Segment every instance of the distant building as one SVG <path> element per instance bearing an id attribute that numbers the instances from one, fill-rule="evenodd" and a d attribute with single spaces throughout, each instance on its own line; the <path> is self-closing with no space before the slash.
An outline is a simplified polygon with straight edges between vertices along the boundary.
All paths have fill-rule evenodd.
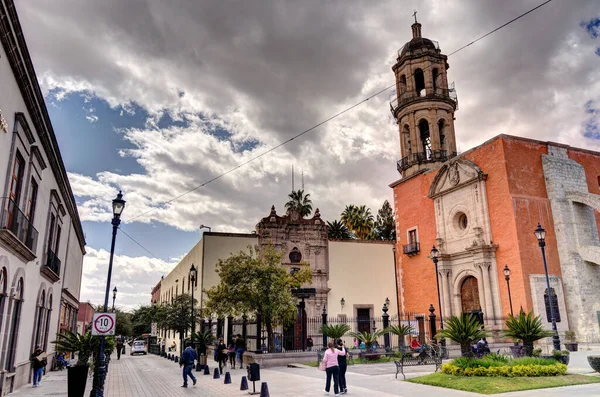
<path id="1" fill-rule="evenodd" d="M 161 286 L 162 278 L 153 288 L 151 292 L 151 304 L 160 302 L 161 290 Z"/>
<path id="2" fill-rule="evenodd" d="M 94 307 L 88 302 L 84 302 L 79 304 L 79 309 L 77 319 L 77 333 L 83 334 L 88 327 L 92 324 L 93 318 L 95 311 Z"/>
<path id="3" fill-rule="evenodd" d="M 600 337 L 600 240 L 600 153 L 556 143 L 504 135 L 500 135 L 464 153 L 457 154 L 454 127 L 454 113 L 458 105 L 453 88 L 448 84 L 446 59 L 435 42 L 421 36 L 421 24 L 412 25 L 413 39 L 402 48 L 393 67 L 397 83 L 397 98 L 390 104 L 399 127 L 401 159 L 397 166 L 402 178 L 393 183 L 397 238 L 397 271 L 399 283 L 398 297 L 403 312 L 425 310 L 432 302 L 445 318 L 463 313 L 483 313 L 485 328 L 499 331 L 511 310 L 517 314 L 521 308 L 541 316 L 546 329 L 551 329 L 551 307 L 555 308 L 558 331 L 575 330 L 579 341 L 598 341 Z M 547 288 L 543 260 L 534 231 L 539 222 L 547 231 L 546 250 L 550 289 Z M 430 255 L 432 245 L 440 251 L 437 276 Z M 510 282 L 512 303 L 510 307 L 508 288 L 503 271 L 506 264 L 511 271 Z M 441 309 L 438 304 L 438 288 L 441 296 Z"/>
<path id="4" fill-rule="evenodd" d="M 248 251 L 248 246 L 271 244 L 284 255 L 282 266 L 288 271 L 306 266 L 312 270 L 312 284 L 304 286 L 316 288 L 316 296 L 306 300 L 305 319 L 320 319 L 323 310 L 340 322 L 355 320 L 353 331 L 373 331 L 372 319 L 382 315 L 382 307 L 387 297 L 391 299 L 388 313 L 391 318 L 398 314 L 394 270 L 393 241 L 370 241 L 364 240 L 328 241 L 327 226 L 317 209 L 312 218 L 304 219 L 294 212 L 280 217 L 273 206 L 270 213 L 257 224 L 255 234 L 220 233 L 216 232 L 204 233 L 202 239 L 160 283 L 160 303 L 166 303 L 183 293 L 191 293 L 192 287 L 201 307 L 206 298 L 201 292 L 220 283 L 215 269 L 218 261 L 241 251 Z M 228 338 L 241 331 L 241 322 L 236 320 L 212 318 L 205 323 L 215 334 Z M 286 350 L 302 349 L 301 326 L 299 318 L 296 323 L 284 328 Z M 249 350 L 257 350 L 257 330 L 255 325 L 248 327 L 248 340 Z M 159 336 L 167 339 L 167 347 L 175 340 L 179 346 L 179 335 L 167 330 L 162 330 Z M 199 280 L 192 286 L 189 277 L 189 270 L 192 264 L 198 268 Z M 314 325 L 313 329 L 318 328 L 319 324 Z M 196 330 L 201 329 L 198 323 Z"/>
<path id="5" fill-rule="evenodd" d="M 81 282 L 83 257 L 85 253 L 85 240 L 76 205 L 56 139 L 15 9 L 14 0 L 0 0 L 0 127 L 0 251 L 0 396 L 31 382 L 30 354 L 37 345 L 49 354 L 49 369 L 54 361 L 54 346 L 52 342 L 61 328 L 75 330 Z"/>

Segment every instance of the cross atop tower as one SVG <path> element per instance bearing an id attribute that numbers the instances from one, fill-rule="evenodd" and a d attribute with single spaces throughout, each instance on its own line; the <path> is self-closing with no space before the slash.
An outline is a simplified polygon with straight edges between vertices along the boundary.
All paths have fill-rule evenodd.
<path id="1" fill-rule="evenodd" d="M 417 11 L 415 10 L 413 14 L 412 14 L 415 20 L 415 23 L 418 23 L 417 18 Z"/>

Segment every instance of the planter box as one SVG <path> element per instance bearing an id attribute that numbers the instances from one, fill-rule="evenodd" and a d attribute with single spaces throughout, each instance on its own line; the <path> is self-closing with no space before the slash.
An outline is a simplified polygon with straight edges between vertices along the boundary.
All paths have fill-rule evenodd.
<path id="1" fill-rule="evenodd" d="M 587 358 L 590 365 L 596 372 L 600 372 L 600 356 L 596 355 L 592 356 L 588 356 Z"/>
<path id="2" fill-rule="evenodd" d="M 565 347 L 567 351 L 574 352 L 578 351 L 578 343 L 576 342 L 573 342 L 569 343 L 564 343 Z"/>
<path id="3" fill-rule="evenodd" d="M 552 355 L 541 355 L 542 358 L 551 359 L 553 359 L 563 364 L 568 365 L 570 361 L 570 356 L 568 355 L 562 355 L 558 357 L 556 357 Z"/>
<path id="4" fill-rule="evenodd" d="M 87 382 L 89 366 L 79 366 L 67 367 L 68 397 L 83 397 L 85 393 L 86 383 Z"/>

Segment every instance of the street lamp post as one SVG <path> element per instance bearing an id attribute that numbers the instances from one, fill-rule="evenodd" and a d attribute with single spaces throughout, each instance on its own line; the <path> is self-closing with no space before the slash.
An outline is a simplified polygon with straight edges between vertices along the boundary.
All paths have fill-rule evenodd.
<path id="1" fill-rule="evenodd" d="M 199 228 L 200 230 L 204 229 L 208 229 L 209 234 L 210 233 L 212 229 L 210 226 L 202 225 L 200 225 Z"/>
<path id="2" fill-rule="evenodd" d="M 539 245 L 541 249 L 544 266 L 547 288 L 547 292 L 549 299 L 551 316 L 552 328 L 554 334 L 552 338 L 553 342 L 553 346 L 554 350 L 560 351 L 560 341 L 557 329 L 556 320 L 553 303 L 551 300 L 551 292 L 547 267 L 545 252 L 545 244 L 546 231 L 542 228 L 541 224 L 538 223 L 536 230 L 534 232 L 538 241 Z"/>
<path id="3" fill-rule="evenodd" d="M 192 288 L 191 289 L 191 296 L 192 300 L 191 305 L 191 313 L 192 317 L 191 326 L 191 340 L 192 346 L 195 350 L 194 340 L 195 324 L 194 297 L 194 292 L 195 282 L 197 274 L 197 270 L 194 265 L 192 262 L 192 264 L 189 273 Z"/>
<path id="4" fill-rule="evenodd" d="M 513 313 L 512 299 L 511 297 L 510 282 L 511 271 L 509 268 L 506 264 L 503 270 L 505 277 L 506 283 L 507 283 L 509 302 L 511 315 L 515 315 Z"/>
<path id="5" fill-rule="evenodd" d="M 117 230 L 120 224 L 120 218 L 126 202 L 122 198 L 122 194 L 120 190 L 118 195 L 112 202 L 113 218 L 111 223 L 113 227 L 109 264 L 104 303 L 103 310 L 104 313 L 108 312 L 108 305 L 113 262 L 114 253 Z M 95 373 L 95 382 L 96 387 L 95 394 L 96 397 L 104 397 L 104 386 L 106 375 L 106 364 L 104 351 L 105 349 L 105 337 L 101 335 L 100 351 L 99 351 L 97 367 Z"/>
<path id="6" fill-rule="evenodd" d="M 438 258 L 440 253 L 438 249 L 437 250 L 435 246 L 433 246 L 430 252 L 431 257 L 433 262 L 435 266 L 436 277 L 436 281 L 438 300 L 438 309 L 440 324 L 440 329 L 443 330 L 443 320 L 442 311 L 441 298 L 439 284 L 438 262 Z"/>
<path id="7" fill-rule="evenodd" d="M 115 301 L 117 293 L 117 287 L 115 286 L 113 290 L 112 308 L 113 313 L 115 310 Z"/>

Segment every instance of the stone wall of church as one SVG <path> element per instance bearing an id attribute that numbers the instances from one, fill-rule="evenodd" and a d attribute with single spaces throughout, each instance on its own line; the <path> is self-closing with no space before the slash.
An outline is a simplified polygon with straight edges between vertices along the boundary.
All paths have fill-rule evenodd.
<path id="1" fill-rule="evenodd" d="M 563 279 L 570 329 L 576 332 L 580 340 L 600 340 L 600 331 L 596 313 L 600 311 L 600 266 L 596 263 L 584 261 L 579 251 L 582 246 L 599 245 L 596 218 L 593 208 L 572 201 L 569 196 L 590 196 L 584 166 L 569 158 L 567 151 L 567 147 L 558 145 L 548 145 L 548 155 L 542 155 L 542 161 L 547 191 L 552 207 L 552 211 Z"/>

